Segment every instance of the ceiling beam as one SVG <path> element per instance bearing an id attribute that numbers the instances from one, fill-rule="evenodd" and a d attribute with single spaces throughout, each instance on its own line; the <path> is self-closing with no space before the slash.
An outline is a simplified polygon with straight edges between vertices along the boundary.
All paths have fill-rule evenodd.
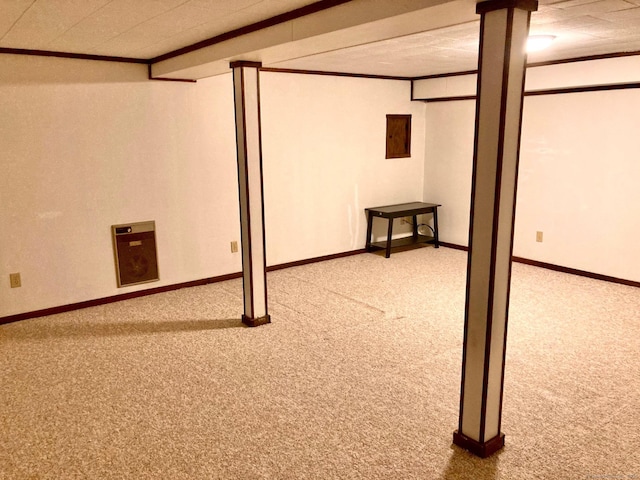
<path id="1" fill-rule="evenodd" d="M 162 56 L 152 60 L 153 77 L 197 79 L 227 73 L 229 62 L 237 60 L 259 61 L 265 66 L 275 66 L 278 62 L 375 42 L 477 20 L 474 0 L 398 0 L 391 2 L 387 0 L 352 0 L 332 7 L 280 22 L 268 22 L 268 26 L 255 30 L 250 25 L 248 32 L 238 36 L 232 35 L 213 41 L 216 37 L 194 51 L 190 46 L 182 53 L 167 57 Z"/>

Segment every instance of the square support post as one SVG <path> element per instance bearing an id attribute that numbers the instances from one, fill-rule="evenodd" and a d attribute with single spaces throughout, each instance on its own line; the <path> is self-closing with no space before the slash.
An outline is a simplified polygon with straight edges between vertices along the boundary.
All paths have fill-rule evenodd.
<path id="1" fill-rule="evenodd" d="M 459 425 L 453 436 L 453 443 L 484 459 L 504 446 L 504 436 L 501 432 L 501 423 L 507 329 L 518 166 L 526 60 L 525 46 L 529 30 L 531 12 L 537 10 L 537 0 L 489 0 L 477 4 L 477 13 L 481 15 L 480 44 L 470 225 Z"/>
<path id="2" fill-rule="evenodd" d="M 229 64 L 233 71 L 239 192 L 242 255 L 244 312 L 242 322 L 249 326 L 259 326 L 270 322 L 267 304 L 266 256 L 264 218 L 264 201 L 261 142 L 260 96 L 259 73 L 260 63 L 239 61 Z"/>

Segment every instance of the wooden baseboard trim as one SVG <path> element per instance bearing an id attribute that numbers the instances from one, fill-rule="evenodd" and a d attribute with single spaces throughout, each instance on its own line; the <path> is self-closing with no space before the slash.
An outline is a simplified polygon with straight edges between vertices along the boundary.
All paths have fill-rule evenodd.
<path id="1" fill-rule="evenodd" d="M 516 262 L 565 273 L 581 276 L 598 280 L 640 288 L 640 282 L 604 275 L 566 267 L 556 265 L 514 256 L 512 261 Z"/>
<path id="2" fill-rule="evenodd" d="M 33 318 L 53 315 L 81 309 L 91 307 L 152 295 L 190 287 L 200 286 L 241 277 L 243 275 L 239 272 L 235 273 L 175 284 L 158 287 L 106 297 L 65 305 L 13 315 L 2 317 L 0 319 L 0 325 Z"/>
<path id="3" fill-rule="evenodd" d="M 33 318 L 58 314 L 90 307 L 102 305 L 180 289 L 210 284 L 243 277 L 241 272 L 229 274 L 176 284 L 153 288 L 132 292 L 45 309 L 0 317 L 0 325 Z M 512 261 L 538 267 L 604 281 L 640 288 L 640 282 L 623 279 L 560 266 L 514 256 Z M 275 265 L 267 267 L 267 271 L 272 271 L 304 265 L 366 253 L 366 248 L 350 251 Z M 468 247 L 440 241 L 439 246 L 468 252 Z"/>
<path id="4" fill-rule="evenodd" d="M 589 278 L 614 283 L 640 288 L 640 282 L 599 274 L 577 269 L 570 268 L 544 262 L 522 258 L 524 257 L 513 256 L 512 261 L 551 270 Z M 468 251 L 468 247 L 444 242 L 439 242 L 441 246 L 464 251 Z"/>
<path id="5" fill-rule="evenodd" d="M 268 267 L 267 268 L 267 272 L 288 268 L 314 263 L 335 259 L 340 258 L 366 253 L 365 248 L 356 250 L 316 257 L 308 259 L 285 263 Z"/>
<path id="6" fill-rule="evenodd" d="M 468 251 L 468 247 L 451 243 L 439 241 L 439 245 L 448 248 L 464 251 Z"/>
<path id="7" fill-rule="evenodd" d="M 0 325 L 28 319 L 58 314 L 90 307 L 98 306 L 116 302 L 126 300 L 192 287 L 205 285 L 238 278 L 242 278 L 242 272 L 237 272 L 229 274 L 192 281 L 152 288 L 86 301 L 39 310 L 1 317 L 0 318 Z M 324 261 L 364 253 L 364 249 L 350 251 L 303 260 L 276 265 L 267 267 L 267 271 L 272 271 Z"/>

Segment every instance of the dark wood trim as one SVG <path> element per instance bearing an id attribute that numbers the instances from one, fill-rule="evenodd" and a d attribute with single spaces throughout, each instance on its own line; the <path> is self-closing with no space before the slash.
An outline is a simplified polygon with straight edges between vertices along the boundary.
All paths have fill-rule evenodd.
<path id="1" fill-rule="evenodd" d="M 414 99 L 424 101 L 425 103 L 446 102 L 454 101 L 469 100 L 474 100 L 478 97 L 475 95 L 465 95 L 461 96 L 441 97 L 423 99 Z"/>
<path id="2" fill-rule="evenodd" d="M 0 325 L 28 319 L 58 314 L 85 308 L 103 305 L 120 301 L 126 300 L 187 288 L 206 285 L 223 281 L 242 278 L 243 274 L 241 271 L 229 274 L 176 284 L 158 287 L 92 300 L 34 311 L 2 317 L 0 317 Z M 350 251 L 280 264 L 267 267 L 267 271 L 274 271 L 287 268 L 299 266 L 366 253 L 366 249 L 359 249 Z"/>
<path id="3" fill-rule="evenodd" d="M 246 214 L 246 218 L 243 219 L 241 215 L 241 223 L 244 219 L 246 226 L 247 234 L 245 239 L 247 244 L 243 242 L 242 248 L 247 250 L 247 255 L 248 265 L 243 265 L 243 278 L 245 305 L 245 313 L 250 312 L 252 318 L 255 312 L 254 305 L 254 292 L 253 273 L 254 275 L 252 248 L 251 207 L 251 203 L 249 183 L 249 170 L 246 114 L 247 110 L 246 105 L 245 85 L 246 81 L 243 67 L 233 68 L 234 76 L 236 72 L 240 75 L 242 126 L 243 139 L 237 139 L 237 142 L 243 142 L 244 159 L 238 158 L 238 162 L 243 161 L 244 165 L 244 190 L 241 189 L 240 195 L 245 197 Z M 250 288 L 250 305 L 246 306 L 246 289 Z M 248 276 L 249 282 L 248 286 L 245 281 Z"/>
<path id="4" fill-rule="evenodd" d="M 515 256 L 511 259 L 516 262 L 560 272 L 589 278 L 597 280 L 620 284 L 633 287 L 640 288 L 640 282 L 615 277 L 586 271 L 552 264 Z"/>
<path id="5" fill-rule="evenodd" d="M 602 54 L 562 59 L 539 62 L 527 63 L 527 68 L 532 68 L 544 66 L 549 66 L 563 64 L 606 59 L 640 55 L 640 51 L 633 51 L 631 52 L 615 52 L 607 54 Z M 466 71 L 463 71 L 414 77 L 409 78 L 414 81 L 453 77 L 458 76 L 473 75 L 479 72 L 476 70 L 470 70 Z"/>
<path id="6" fill-rule="evenodd" d="M 467 252 L 469 251 L 469 247 L 467 246 L 450 243 L 441 241 L 440 244 L 442 246 L 446 246 L 444 247 L 449 248 Z"/>
<path id="7" fill-rule="evenodd" d="M 517 194 L 519 178 L 519 170 L 522 130 L 524 106 L 524 97 L 527 68 L 527 54 L 525 50 L 522 69 L 522 76 L 520 88 L 520 95 L 518 135 L 516 149 L 516 157 L 515 174 L 513 192 L 513 202 L 511 216 L 511 227 L 509 251 L 509 258 L 513 258 L 513 254 L 515 231 L 515 226 L 517 199 Z M 508 265 L 508 269 L 505 316 L 504 337 L 503 338 L 501 384 L 499 403 L 498 424 L 498 432 L 502 431 L 502 420 L 504 389 L 507 341 L 510 304 L 512 269 L 513 262 L 511 260 Z M 528 36 L 530 31 L 531 17 L 531 12 L 527 12 L 527 20 L 526 31 Z"/>
<path id="8" fill-rule="evenodd" d="M 555 271 L 584 277 L 602 281 L 640 288 L 640 282 L 620 278 L 571 268 L 548 263 L 535 260 L 527 259 L 523 257 L 513 256 L 512 261 Z M 445 247 L 462 251 L 468 252 L 468 247 L 461 245 L 444 242 L 440 242 L 440 245 Z"/>
<path id="9" fill-rule="evenodd" d="M 601 54 L 578 57 L 572 57 L 574 58 L 537 62 L 527 64 L 527 67 L 534 67 L 555 65 L 569 63 L 615 58 L 640 55 L 640 51 L 634 51 L 630 52 L 617 52 L 605 54 Z"/>
<path id="10" fill-rule="evenodd" d="M 483 442 L 478 442 L 468 437 L 456 430 L 453 435 L 453 443 L 458 446 L 468 451 L 481 458 L 486 458 L 503 448 L 505 444 L 505 438 L 504 434 L 500 434 L 489 441 Z"/>
<path id="11" fill-rule="evenodd" d="M 172 82 L 193 83 L 197 83 L 197 80 L 191 79 L 178 79 L 170 78 L 154 77 L 150 77 L 149 80 L 158 81 Z"/>
<path id="12" fill-rule="evenodd" d="M 537 11 L 538 7 L 538 0 L 485 0 L 487 1 L 482 1 L 476 4 L 476 14 L 485 14 L 494 11 L 504 9 L 511 9 L 509 10 L 518 9 L 525 10 L 530 12 Z"/>
<path id="13" fill-rule="evenodd" d="M 241 233 L 243 229 L 242 199 L 243 193 L 241 178 L 241 160 L 239 154 L 239 146 L 241 140 L 238 135 L 239 121 L 240 119 L 244 125 L 244 85 L 242 77 L 242 68 L 237 73 L 235 69 L 232 75 L 234 98 L 234 117 L 236 136 L 236 154 L 238 177 L 237 175 L 239 198 L 238 207 L 239 211 Z M 246 265 L 245 258 L 245 250 L 247 247 L 241 237 L 241 254 L 242 270 L 241 275 L 243 283 L 243 309 L 247 312 L 246 289 L 246 269 L 250 267 Z M 243 105 L 242 111 L 243 119 L 238 118 L 238 104 L 239 100 Z M 236 75 L 240 75 L 240 90 L 239 92 L 236 83 Z M 243 140 L 245 136 L 243 129 Z M 246 154 L 246 145 L 245 147 L 245 156 Z"/>
<path id="14" fill-rule="evenodd" d="M 206 285 L 223 281 L 242 278 L 242 271 L 229 274 L 176 284 L 158 287 L 97 299 L 12 315 L 0 317 L 0 325 L 39 317 L 48 316 L 111 303 L 187 288 Z M 640 288 L 640 282 L 617 278 L 537 261 L 513 256 L 512 261 L 569 274 Z M 311 258 L 297 261 L 274 265 L 266 268 L 268 272 L 300 266 L 366 253 L 366 248 Z M 468 252 L 468 247 L 461 245 L 440 241 L 438 245 L 448 248 Z"/>
<path id="15" fill-rule="evenodd" d="M 468 251 L 465 296 L 465 308 L 463 338 L 462 366 L 459 411 L 459 423 L 458 430 L 462 432 L 463 423 L 466 371 L 468 337 L 470 284 L 471 272 L 471 256 L 473 240 L 474 211 L 477 171 L 478 139 L 480 108 L 480 102 L 476 102 L 475 105 L 473 163 L 472 170 L 471 200 L 470 209 L 470 218 L 468 240 Z M 479 96 L 481 90 L 481 75 L 483 58 L 484 42 L 485 16 L 481 14 L 480 24 L 478 66 L 476 82 L 476 91 Z"/>
<path id="16" fill-rule="evenodd" d="M 265 72 L 276 73 L 301 74 L 311 75 L 332 76 L 358 78 L 376 79 L 387 80 L 391 80 L 410 81 L 414 79 L 412 77 L 394 76 L 353 73 L 341 72 L 325 71 L 305 70 L 295 69 L 277 68 L 269 67 L 262 67 L 261 71 Z"/>
<path id="17" fill-rule="evenodd" d="M 469 70 L 467 71 L 463 71 L 448 73 L 436 74 L 428 75 L 417 77 L 413 77 L 410 79 L 414 81 L 421 80 L 426 80 L 442 78 L 446 78 L 460 76 L 470 75 L 477 74 L 479 70 Z"/>
<path id="18" fill-rule="evenodd" d="M 241 322 L 249 327 L 255 327 L 271 323 L 271 318 L 268 314 L 262 317 L 256 318 L 250 318 L 243 314 L 241 317 Z"/>
<path id="19" fill-rule="evenodd" d="M 243 274 L 239 272 L 176 284 L 157 287 L 112 296 L 44 309 L 2 317 L 0 317 L 0 325 L 33 318 L 53 315 L 106 304 L 172 291 L 180 289 L 206 285 L 208 284 L 240 278 Z"/>
<path id="20" fill-rule="evenodd" d="M 148 60 L 144 59 L 124 57 L 99 55 L 76 53 L 42 50 L 7 48 L 2 47 L 0 50 L 0 54 L 28 55 L 33 56 L 53 57 L 75 59 L 102 61 L 141 64 L 149 64 Z"/>
<path id="21" fill-rule="evenodd" d="M 593 85 L 574 87 L 567 87 L 538 90 L 525 91 L 523 95 L 524 97 L 533 96 L 538 96 L 562 94 L 608 91 L 632 89 L 636 89 L 640 88 L 640 82 L 632 82 L 628 83 L 611 84 L 597 85 Z M 466 100 L 477 100 L 477 95 L 467 95 L 465 96 L 428 98 L 426 99 L 413 99 L 417 101 L 422 101 L 426 103 L 443 102 Z"/>
<path id="22" fill-rule="evenodd" d="M 241 60 L 237 60 L 239 61 L 234 61 L 230 62 L 230 67 L 231 69 L 243 67 L 256 68 L 261 68 L 263 63 L 259 62 Z"/>
<path id="23" fill-rule="evenodd" d="M 447 248 L 468 252 L 468 247 L 456 244 L 445 242 L 440 241 L 439 244 Z"/>
<path id="24" fill-rule="evenodd" d="M 204 48 L 251 33 L 273 26 L 293 20 L 350 2 L 351 0 L 321 0 L 306 6 L 239 28 L 181 48 L 150 59 L 150 63 L 156 63 Z"/>
<path id="25" fill-rule="evenodd" d="M 262 266 L 264 278 L 265 315 L 269 319 L 268 310 L 268 295 L 267 280 L 266 257 L 266 239 L 265 216 L 264 187 L 263 164 L 262 139 L 261 115 L 261 98 L 260 75 L 260 69 L 256 66 L 256 84 L 258 127 L 258 143 L 259 161 L 260 183 L 260 191 L 262 238 L 262 258 L 263 256 Z"/>
<path id="26" fill-rule="evenodd" d="M 525 92 L 524 96 L 536 96 L 562 94 L 577 93 L 591 92 L 615 90 L 634 89 L 640 88 L 640 82 L 633 82 L 629 83 L 612 84 L 598 85 L 594 85 L 575 87 L 567 87 L 539 90 L 534 90 Z"/>
<path id="27" fill-rule="evenodd" d="M 189 79 L 179 79 L 169 78 L 153 77 L 152 74 L 152 65 L 148 63 L 148 79 L 150 80 L 163 81 L 178 82 L 195 83 L 198 81 L 197 80 Z"/>
<path id="28" fill-rule="evenodd" d="M 505 142 L 505 131 L 511 72 L 511 49 L 513 37 L 514 9 L 508 7 L 504 49 L 502 53 L 502 75 L 501 86 L 497 152 L 492 221 L 491 246 L 489 269 L 489 281 L 487 297 L 484 355 L 483 380 L 480 415 L 480 430 L 479 437 L 480 443 L 485 444 L 486 418 L 490 363 L 492 351 L 492 331 L 496 281 L 497 252 L 499 240 L 499 225 L 501 201 Z M 505 3 L 501 0 L 489 0 L 492 2 Z M 502 396 L 503 385 L 500 384 L 500 396 Z M 482 11 L 483 17 L 486 12 L 496 9 Z M 513 200 L 515 204 L 515 195 Z"/>
<path id="29" fill-rule="evenodd" d="M 361 254 L 367 252 L 365 248 L 351 251 L 311 258 L 267 267 L 267 271 L 271 272 L 272 271 L 305 265 L 340 258 Z"/>

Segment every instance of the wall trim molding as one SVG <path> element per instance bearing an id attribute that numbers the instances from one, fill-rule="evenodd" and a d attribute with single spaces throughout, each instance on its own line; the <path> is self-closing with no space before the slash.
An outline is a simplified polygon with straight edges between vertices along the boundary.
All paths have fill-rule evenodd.
<path id="1" fill-rule="evenodd" d="M 477 74 L 477 70 L 472 70 L 412 77 L 402 76 L 368 74 L 313 70 L 307 70 L 265 67 L 261 67 L 260 71 L 280 73 L 303 74 L 391 80 L 414 81 L 470 75 Z M 159 61 L 162 56 L 149 59 L 62 52 L 56 51 L 21 49 L 0 47 L 0 54 L 25 55 L 114 62 L 125 63 L 141 64 L 150 66 Z M 632 52 L 617 52 L 613 53 L 579 57 L 527 64 L 527 68 L 532 67 L 544 66 L 631 56 L 640 56 L 640 51 Z M 412 100 L 430 102 L 464 100 L 474 99 L 476 96 L 444 97 L 429 99 L 415 99 L 412 94 Z M 188 79 L 180 79 L 153 77 L 149 74 L 150 80 L 194 83 L 198 80 Z M 555 89 L 536 94 L 571 93 L 560 89 Z M 625 85 L 634 85 L 632 82 L 628 84 L 610 84 L 611 87 L 621 85 L 616 89 L 631 88 L 640 88 Z M 338 5 L 352 0 L 330 0 Z M 594 89 L 604 90 L 606 85 L 595 85 Z M 534 94 L 526 91 L 525 95 Z M 331 8 L 329 5 L 322 9 Z M 574 87 L 578 88 L 589 88 L 587 87 Z M 312 4 L 307 7 L 316 5 Z"/>
<path id="2" fill-rule="evenodd" d="M 640 282 L 629 280 L 601 274 L 594 273 L 582 270 L 557 265 L 524 258 L 520 257 L 514 256 L 512 261 L 538 267 L 569 274 L 586 277 L 588 278 L 635 287 L 640 289 Z"/>
<path id="3" fill-rule="evenodd" d="M 28 319 L 53 315 L 116 302 L 187 288 L 206 285 L 238 278 L 242 278 L 242 272 L 235 272 L 233 273 L 191 281 L 157 287 L 90 300 L 17 314 L 0 317 L 0 325 L 6 324 Z M 308 259 L 285 263 L 267 267 L 267 272 L 314 263 L 365 253 L 365 248 L 356 250 L 316 257 Z"/>
<path id="4" fill-rule="evenodd" d="M 365 248 L 349 251 L 333 254 L 326 255 L 318 257 L 285 263 L 267 267 L 267 272 L 274 271 L 294 267 L 315 263 L 351 256 L 366 253 L 366 249 Z"/>
<path id="5" fill-rule="evenodd" d="M 0 54 L 24 55 L 33 56 L 54 57 L 86 60 L 103 61 L 140 64 L 149 64 L 149 61 L 145 59 L 125 57 L 111 56 L 88 54 L 41 50 L 9 48 L 0 47 Z"/>
<path id="6" fill-rule="evenodd" d="M 412 101 L 421 101 L 425 103 L 449 102 L 456 101 L 476 100 L 477 96 L 475 95 L 463 95 L 461 96 L 437 97 L 432 98 L 416 99 L 412 99 Z"/>
<path id="7" fill-rule="evenodd" d="M 229 274 L 192 281 L 152 288 L 131 292 L 85 301 L 23 313 L 0 317 L 0 325 L 33 318 L 48 316 L 91 307 L 103 305 L 120 301 L 132 299 L 155 294 L 162 293 L 185 288 L 205 285 L 241 277 L 241 273 L 238 272 Z"/>
<path id="8" fill-rule="evenodd" d="M 640 82 L 630 82 L 626 83 L 605 84 L 570 87 L 566 87 L 546 89 L 525 91 L 523 96 L 538 96 L 562 94 L 580 93 L 606 91 L 634 89 L 640 88 Z M 412 101 L 421 101 L 427 103 L 445 102 L 469 100 L 474 100 L 478 97 L 475 95 L 465 95 L 461 96 L 438 97 L 419 99 L 412 98 Z"/>
<path id="9" fill-rule="evenodd" d="M 261 72 L 279 73 L 298 74 L 314 75 L 343 77 L 362 78 L 374 79 L 389 80 L 412 81 L 413 77 L 396 76 L 386 75 L 366 74 L 342 72 L 307 70 L 293 69 L 281 68 L 264 67 L 260 68 Z"/>
<path id="10" fill-rule="evenodd" d="M 556 65 L 570 63 L 616 58 L 632 56 L 640 56 L 640 51 L 634 51 L 630 52 L 616 52 L 605 54 L 592 55 L 555 60 L 540 62 L 527 63 L 527 68 Z M 479 70 L 475 70 L 471 70 L 447 73 L 436 74 L 414 77 L 411 78 L 412 81 L 444 78 L 477 74 Z"/>
<path id="11" fill-rule="evenodd" d="M 565 59 L 547 61 L 527 63 L 527 67 L 535 67 L 555 65 L 578 62 L 599 60 L 604 59 L 616 58 L 632 56 L 636 56 L 640 55 L 640 51 L 634 51 L 628 52 L 622 51 L 624 52 L 615 52 L 603 54 L 590 55 Z"/>
<path id="12" fill-rule="evenodd" d="M 0 317 L 0 325 L 6 324 L 38 317 L 48 316 L 111 303 L 192 287 L 201 286 L 242 277 L 241 271 L 228 274 L 175 284 L 152 288 L 91 300 L 12 315 Z M 569 274 L 640 288 L 640 282 L 633 281 L 561 266 L 515 256 L 511 259 L 516 262 Z M 275 271 L 340 258 L 367 253 L 365 248 L 274 265 L 267 267 L 267 272 Z M 440 241 L 439 244 L 443 247 L 468 252 L 468 247 L 447 242 Z"/>
<path id="13" fill-rule="evenodd" d="M 539 261 L 525 258 L 517 256 L 513 256 L 511 261 L 515 262 L 564 273 L 580 276 L 602 281 L 640 288 L 640 282 L 620 278 L 586 271 Z M 467 252 L 469 247 L 440 241 L 440 246 Z"/>
<path id="14" fill-rule="evenodd" d="M 470 75 L 477 74 L 479 70 L 475 70 L 459 71 L 460 72 L 445 73 L 428 75 L 416 77 L 412 77 L 411 80 L 415 81 L 422 80 L 427 80 L 452 77 Z"/>
<path id="15" fill-rule="evenodd" d="M 579 93 L 616 90 L 635 89 L 640 88 L 640 82 L 629 82 L 625 83 L 592 85 L 576 87 L 569 87 L 546 89 L 526 91 L 524 96 L 530 96 L 553 95 L 558 94 Z"/>

